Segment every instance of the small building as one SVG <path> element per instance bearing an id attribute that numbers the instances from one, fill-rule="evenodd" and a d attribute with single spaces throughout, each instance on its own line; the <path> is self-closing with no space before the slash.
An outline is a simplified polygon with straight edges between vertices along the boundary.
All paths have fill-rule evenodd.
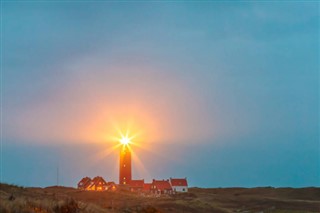
<path id="1" fill-rule="evenodd" d="M 133 192 L 139 192 L 143 191 L 144 185 L 144 179 L 140 180 L 131 180 L 129 183 L 129 190 Z"/>
<path id="2" fill-rule="evenodd" d="M 92 178 L 86 177 L 83 178 L 79 181 L 77 185 L 78 185 L 78 189 L 85 190 L 86 190 L 86 188 L 90 185 L 92 180 L 90 179 Z"/>
<path id="3" fill-rule="evenodd" d="M 188 192 L 188 187 L 187 178 L 180 178 L 182 179 L 174 178 L 170 178 L 170 183 L 172 187 L 173 192 L 176 193 L 176 192 L 179 193 Z"/>
<path id="4" fill-rule="evenodd" d="M 116 182 L 107 182 L 107 190 L 110 191 L 116 191 L 118 187 L 117 186 L 115 183 Z"/>
<path id="5" fill-rule="evenodd" d="M 104 191 L 108 189 L 107 184 L 107 183 L 102 177 L 98 176 L 94 178 L 91 183 L 90 188 L 92 188 L 92 190 L 99 191 Z"/>
<path id="6" fill-rule="evenodd" d="M 169 181 L 169 179 L 165 180 L 157 180 L 153 179 L 153 182 L 151 184 L 151 193 L 156 194 L 171 194 L 173 193 L 171 185 Z"/>
<path id="7" fill-rule="evenodd" d="M 88 177 L 82 178 L 82 179 L 78 184 L 78 189 L 90 191 L 104 191 L 108 189 L 108 187 L 107 183 L 102 177 L 98 176 L 92 179 L 92 180 Z"/>

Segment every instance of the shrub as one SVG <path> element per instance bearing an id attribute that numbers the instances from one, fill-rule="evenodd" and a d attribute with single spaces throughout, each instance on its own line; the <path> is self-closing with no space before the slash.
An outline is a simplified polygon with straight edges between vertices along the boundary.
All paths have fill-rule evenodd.
<path id="1" fill-rule="evenodd" d="M 78 213 L 80 209 L 77 203 L 74 199 L 68 199 L 62 203 L 58 204 L 54 207 L 53 206 L 53 211 L 56 213 Z"/>

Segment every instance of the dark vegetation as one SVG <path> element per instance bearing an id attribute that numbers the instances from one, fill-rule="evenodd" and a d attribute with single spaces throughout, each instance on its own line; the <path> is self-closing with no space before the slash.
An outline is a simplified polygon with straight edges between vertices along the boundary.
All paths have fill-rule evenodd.
<path id="1" fill-rule="evenodd" d="M 222 213 L 233 212 L 296 213 L 301 213 L 320 212 L 320 188 L 308 187 L 310 188 L 274 188 L 270 187 L 252 188 L 216 188 L 212 189 L 196 188 L 191 188 L 189 193 L 158 197 L 144 196 L 138 194 L 123 191 L 119 192 L 96 192 L 80 191 L 76 189 L 67 187 L 27 188 L 5 184 L 0 184 L 0 213 L 29 213 L 33 212 L 50 213 L 145 213 L 204 213 L 208 212 Z"/>

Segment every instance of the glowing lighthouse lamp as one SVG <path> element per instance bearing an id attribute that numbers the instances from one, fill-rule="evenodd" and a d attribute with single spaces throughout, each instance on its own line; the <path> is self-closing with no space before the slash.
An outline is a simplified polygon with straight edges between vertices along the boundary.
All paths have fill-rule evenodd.
<path id="1" fill-rule="evenodd" d="M 130 142 L 130 138 L 129 138 L 126 136 L 122 136 L 121 140 L 120 138 L 120 143 L 124 145 L 128 145 Z"/>
<path id="2" fill-rule="evenodd" d="M 130 141 L 131 143 L 131 137 L 130 139 L 127 135 L 125 136 L 122 135 L 122 138 L 119 140 L 122 145 L 122 148 L 120 153 L 120 157 L 119 176 L 119 183 L 120 185 L 124 185 L 129 184 L 132 178 L 131 165 L 131 154 L 129 146 Z"/>

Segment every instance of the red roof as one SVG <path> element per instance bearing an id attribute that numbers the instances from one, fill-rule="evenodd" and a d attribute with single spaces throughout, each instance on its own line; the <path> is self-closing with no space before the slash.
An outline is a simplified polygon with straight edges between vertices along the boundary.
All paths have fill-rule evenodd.
<path id="1" fill-rule="evenodd" d="M 154 188 L 155 189 L 162 190 L 160 191 L 167 190 L 172 190 L 172 188 L 170 184 L 169 180 L 153 180 L 152 185 Z"/>
<path id="2" fill-rule="evenodd" d="M 81 187 L 86 188 L 89 184 L 90 186 L 91 180 L 91 178 L 87 177 L 83 178 L 82 178 L 80 182 L 79 180 L 78 187 L 81 188 L 83 188 Z"/>
<path id="3" fill-rule="evenodd" d="M 180 179 L 170 178 L 171 185 L 174 186 L 188 186 L 187 181 L 187 179 L 185 178 Z"/>
<path id="4" fill-rule="evenodd" d="M 98 176 L 94 178 L 91 182 L 90 186 L 94 186 L 92 185 L 99 186 L 106 186 L 107 184 L 107 183 L 102 177 Z"/>
<path id="5" fill-rule="evenodd" d="M 115 182 L 111 181 L 113 182 L 107 182 L 107 185 L 110 186 L 116 185 Z"/>
<path id="6" fill-rule="evenodd" d="M 129 184 L 131 188 L 132 187 L 139 188 L 143 188 L 144 186 L 144 180 L 131 180 Z"/>

